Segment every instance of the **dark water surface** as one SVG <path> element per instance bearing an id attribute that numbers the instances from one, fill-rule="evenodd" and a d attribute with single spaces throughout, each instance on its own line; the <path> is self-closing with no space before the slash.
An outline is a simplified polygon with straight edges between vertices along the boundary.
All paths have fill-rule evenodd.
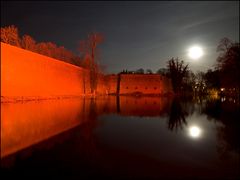
<path id="1" fill-rule="evenodd" d="M 201 99 L 197 98 L 189 100 L 183 99 L 175 99 L 163 97 L 120 97 L 108 96 L 108 97 L 55 100 L 38 101 L 19 103 L 1 103 L 1 174 L 7 177 L 15 176 L 20 177 L 51 177 L 55 178 L 64 177 L 76 179 L 95 179 L 99 178 L 112 179 L 131 179 L 135 178 L 158 179 L 237 179 L 240 175 L 239 144 L 240 118 L 239 102 L 233 99 L 222 98 L 218 99 L 205 98 Z"/>

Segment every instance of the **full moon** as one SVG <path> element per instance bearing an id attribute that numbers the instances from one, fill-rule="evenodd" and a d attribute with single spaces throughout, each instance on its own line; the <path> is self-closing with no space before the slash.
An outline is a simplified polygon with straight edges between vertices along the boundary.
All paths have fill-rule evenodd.
<path id="1" fill-rule="evenodd" d="M 189 57 L 193 59 L 198 59 L 203 55 L 203 51 L 201 47 L 197 46 L 194 46 L 190 48 L 188 52 Z"/>
<path id="2" fill-rule="evenodd" d="M 201 133 L 201 129 L 200 128 L 196 126 L 193 126 L 189 128 L 189 133 L 191 137 L 196 138 L 200 137 Z"/>

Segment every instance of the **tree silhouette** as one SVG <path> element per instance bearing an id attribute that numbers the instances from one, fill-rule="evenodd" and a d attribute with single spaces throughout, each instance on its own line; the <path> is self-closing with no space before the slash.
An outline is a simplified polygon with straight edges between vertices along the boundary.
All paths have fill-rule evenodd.
<path id="1" fill-rule="evenodd" d="M 184 62 L 179 60 L 178 58 L 173 58 L 168 61 L 168 68 L 172 82 L 173 89 L 175 93 L 179 93 L 181 90 L 182 85 L 183 81 L 183 78 L 187 76 L 188 70 L 188 65 L 184 65 Z"/>
<path id="2" fill-rule="evenodd" d="M 83 64 L 85 67 L 86 68 L 90 70 L 90 81 L 91 93 L 94 93 L 97 87 L 98 75 L 100 71 L 100 67 L 97 61 L 97 55 L 96 51 L 97 45 L 101 43 L 103 41 L 103 37 L 100 33 L 96 33 L 94 32 L 89 34 L 86 40 L 84 40 L 80 41 L 80 45 L 79 50 L 82 54 L 84 56 L 84 60 Z"/>
<path id="3" fill-rule="evenodd" d="M 200 96 L 201 95 L 205 92 L 206 89 L 205 86 L 206 82 L 205 84 L 205 80 L 204 76 L 205 78 L 205 73 L 200 71 L 199 70 L 196 74 L 196 81 L 195 88 Z"/>
<path id="4" fill-rule="evenodd" d="M 169 74 L 169 69 L 165 68 L 162 68 L 158 69 L 156 73 L 164 76 L 168 76 Z"/>
<path id="5" fill-rule="evenodd" d="M 216 66 L 220 73 L 221 78 L 220 78 L 222 86 L 230 88 L 236 88 L 238 93 L 239 93 L 240 87 L 240 70 L 239 72 L 240 66 L 240 46 L 238 42 L 233 42 L 227 38 L 223 38 L 220 42 L 217 48 L 217 51 L 220 53 L 217 59 L 217 64 Z"/>
<path id="6" fill-rule="evenodd" d="M 184 82 L 183 81 L 184 85 L 184 91 L 190 93 L 196 92 L 196 80 L 197 78 L 195 74 L 190 70 L 189 70 L 186 76 L 183 80 Z"/>
<path id="7" fill-rule="evenodd" d="M 21 47 L 20 43 L 20 39 L 18 34 L 18 30 L 17 27 L 16 27 L 13 25 L 3 28 L 1 28 L 1 41 L 8 44 L 19 47 Z"/>
<path id="8" fill-rule="evenodd" d="M 153 73 L 151 69 L 147 69 L 146 72 L 148 74 L 153 74 Z"/>
<path id="9" fill-rule="evenodd" d="M 219 70 L 212 70 L 210 69 L 205 73 L 204 78 L 206 82 L 206 85 L 208 89 L 219 89 L 220 87 L 220 74 Z"/>
<path id="10" fill-rule="evenodd" d="M 170 112 L 168 123 L 168 129 L 172 131 L 175 130 L 176 132 L 179 128 L 182 129 L 183 127 L 183 125 L 187 125 L 186 119 L 184 118 L 188 115 L 187 111 L 185 111 L 182 107 L 180 103 L 180 100 L 176 98 L 174 99 L 173 99 Z"/>
<path id="11" fill-rule="evenodd" d="M 223 154 L 228 151 L 234 151 L 240 154 L 239 141 L 240 121 L 238 121 L 240 114 L 240 105 L 238 100 L 238 102 L 228 101 L 223 102 L 222 103 L 220 99 L 207 99 L 206 104 L 203 109 L 202 113 L 207 115 L 208 120 L 210 121 L 221 122 L 222 125 L 217 127 L 217 138 L 219 142 L 218 141 L 217 147 L 219 151 Z"/>
<path id="12" fill-rule="evenodd" d="M 36 42 L 32 37 L 28 35 L 24 35 L 22 38 L 21 43 L 21 47 L 27 50 L 29 50 L 33 52 L 36 52 Z"/>
<path id="13" fill-rule="evenodd" d="M 142 68 L 138 69 L 134 72 L 137 74 L 144 74 L 144 69 Z"/>

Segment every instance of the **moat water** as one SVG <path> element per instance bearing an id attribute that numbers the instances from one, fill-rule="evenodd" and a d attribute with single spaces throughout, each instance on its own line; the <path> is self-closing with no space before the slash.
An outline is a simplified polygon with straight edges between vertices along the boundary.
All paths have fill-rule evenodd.
<path id="1" fill-rule="evenodd" d="M 64 177 L 72 179 L 94 179 L 98 178 L 113 179 L 131 179 L 135 178 L 158 179 L 174 178 L 183 179 L 227 179 L 236 179 L 240 177 L 240 155 L 239 151 L 240 113 L 239 102 L 230 98 L 213 98 L 176 99 L 164 97 L 121 97 L 110 96 L 95 98 L 81 98 L 11 103 L 1 103 L 1 175 L 23 177 L 51 177 L 55 178 Z"/>

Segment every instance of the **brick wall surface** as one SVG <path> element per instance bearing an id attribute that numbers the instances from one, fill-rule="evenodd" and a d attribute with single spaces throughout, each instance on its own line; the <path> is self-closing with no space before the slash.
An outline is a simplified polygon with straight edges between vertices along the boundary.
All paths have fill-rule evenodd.
<path id="1" fill-rule="evenodd" d="M 120 81 L 120 94 L 142 93 L 145 94 L 164 94 L 172 92 L 171 85 L 171 81 L 167 78 L 157 74 L 121 74 Z"/>

